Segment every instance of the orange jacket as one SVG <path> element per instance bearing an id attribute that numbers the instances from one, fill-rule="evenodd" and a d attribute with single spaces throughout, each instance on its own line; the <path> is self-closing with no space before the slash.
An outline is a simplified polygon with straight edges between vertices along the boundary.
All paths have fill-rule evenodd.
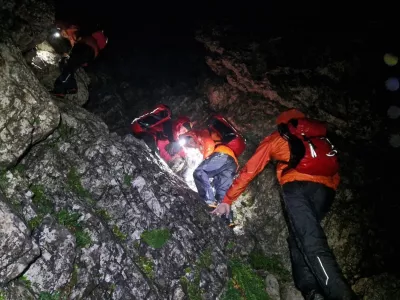
<path id="1" fill-rule="evenodd" d="M 244 167 L 240 170 L 239 175 L 234 181 L 224 198 L 223 203 L 232 204 L 232 202 L 236 200 L 247 187 L 252 180 L 264 169 L 271 159 L 273 160 L 287 162 L 290 158 L 290 154 L 289 145 L 287 141 L 281 137 L 278 131 L 275 131 L 261 142 L 254 155 L 249 160 Z M 282 172 L 288 165 L 284 163 L 278 163 L 276 169 L 277 177 L 280 185 L 294 181 L 309 181 L 323 184 L 336 190 L 340 180 L 339 174 L 338 173 L 331 177 L 310 175 L 302 173 L 300 173 L 293 169 L 289 170 L 282 177 Z M 303 114 L 296 110 L 289 110 L 279 116 L 277 122 L 280 123 L 287 123 L 290 119 L 304 117 Z"/>
<path id="2" fill-rule="evenodd" d="M 61 30 L 61 35 L 65 38 L 67 38 L 70 42 L 72 48 L 74 46 L 78 39 L 78 32 L 79 28 L 75 26 L 73 25 L 69 28 Z"/>
<path id="3" fill-rule="evenodd" d="M 235 161 L 238 166 L 237 159 L 233 151 L 228 147 L 224 145 L 215 142 L 212 136 L 207 129 L 201 130 L 192 130 L 184 135 L 192 137 L 194 141 L 199 148 L 203 155 L 204 160 L 213 153 L 217 152 L 226 154 L 232 157 Z"/>
<path id="4" fill-rule="evenodd" d="M 70 24 L 64 21 L 58 20 L 55 23 L 58 28 L 60 29 L 60 33 L 62 37 L 67 38 L 70 42 L 72 48 L 76 42 L 78 39 L 79 27 L 76 25 Z"/>
<path id="5" fill-rule="evenodd" d="M 188 136 L 192 138 L 202 154 L 204 159 L 206 158 L 214 152 L 215 147 L 215 143 L 212 139 L 207 129 L 203 129 L 205 130 L 192 130 L 185 134 L 184 135 L 184 136 Z"/>

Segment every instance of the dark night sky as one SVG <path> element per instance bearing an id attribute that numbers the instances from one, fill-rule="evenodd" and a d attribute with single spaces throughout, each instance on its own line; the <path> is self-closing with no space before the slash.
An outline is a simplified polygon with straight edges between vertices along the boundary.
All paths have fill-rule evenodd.
<path id="1" fill-rule="evenodd" d="M 316 39 L 325 35 L 324 31 L 345 34 L 352 30 L 364 32 L 375 30 L 374 34 L 380 32 L 378 38 L 393 43 L 389 38 L 384 37 L 389 33 L 382 28 L 382 20 L 378 23 L 373 21 L 379 17 L 377 4 L 367 8 L 365 3 L 361 6 L 352 6 L 347 3 L 319 1 L 253 1 L 147 1 L 109 0 L 105 1 L 83 0 L 56 0 L 56 18 L 75 21 L 84 27 L 92 27 L 99 23 L 105 29 L 105 33 L 109 36 L 109 44 L 107 52 L 120 53 L 135 51 L 144 52 L 160 50 L 185 52 L 193 49 L 195 31 L 208 22 L 235 25 L 239 34 L 247 35 L 250 31 L 266 35 L 270 34 L 279 35 L 295 30 L 301 34 L 305 31 L 315 32 Z M 396 22 L 397 18 L 384 17 L 385 23 Z"/>
<path id="2" fill-rule="evenodd" d="M 331 2 L 315 3 L 308 1 L 187 1 L 135 1 L 111 0 L 105 1 L 83 0 L 56 0 L 57 17 L 74 20 L 81 24 L 85 23 L 90 24 L 100 23 L 105 29 L 113 40 L 121 40 L 134 46 L 140 39 L 152 36 L 154 40 L 167 36 L 176 36 L 183 37 L 191 35 L 193 31 L 201 25 L 209 21 L 225 24 L 239 24 L 244 32 L 248 28 L 256 28 L 260 31 L 268 31 L 279 32 L 294 28 L 298 30 L 302 27 L 306 27 L 311 30 L 319 30 L 323 27 L 330 30 L 345 30 L 349 27 L 366 27 L 366 21 L 372 21 L 369 15 L 365 13 L 366 7 L 361 7 L 362 11 L 353 12 L 350 7 Z"/>
<path id="3" fill-rule="evenodd" d="M 374 6 L 367 7 L 365 3 L 357 6 L 339 2 L 293 1 L 197 1 L 145 1 L 110 0 L 106 1 L 82 0 L 56 0 L 56 18 L 69 20 L 89 29 L 100 23 L 109 37 L 109 44 L 96 61 L 107 61 L 107 65 L 114 65 L 114 61 L 122 57 L 137 61 L 132 63 L 132 69 L 137 71 L 138 77 L 152 77 L 156 74 L 161 78 L 180 76 L 179 80 L 195 75 L 197 66 L 204 65 L 204 47 L 194 39 L 195 31 L 208 23 L 234 25 L 236 35 L 247 36 L 251 33 L 268 39 L 269 35 L 277 36 L 292 33 L 302 44 L 303 36 L 308 35 L 308 39 L 315 40 L 319 43 L 331 43 L 340 52 L 357 53 L 361 56 L 368 56 L 365 64 L 371 64 L 371 70 L 367 69 L 375 77 L 374 73 L 381 73 L 383 77 L 375 79 L 382 83 L 391 73 L 400 74 L 399 68 L 392 68 L 383 70 L 382 57 L 385 52 L 394 52 L 398 54 L 397 18 L 390 15 L 382 15 L 377 11 L 388 8 L 373 2 Z M 352 39 L 362 39 L 366 41 L 364 48 L 352 49 L 350 45 L 345 45 Z M 360 79 L 360 85 L 365 84 L 365 79 Z M 237 40 L 243 40 L 240 36 Z"/>
<path id="4" fill-rule="evenodd" d="M 235 25 L 239 33 L 245 35 L 251 31 L 260 33 L 277 35 L 295 30 L 299 32 L 310 31 L 316 32 L 315 38 L 326 35 L 324 31 L 336 31 L 345 34 L 353 29 L 366 32 L 370 31 L 372 27 L 383 26 L 381 22 L 377 25 L 373 21 L 379 17 L 377 4 L 367 8 L 365 3 L 361 6 L 352 6 L 347 3 L 319 1 L 253 1 L 147 1 L 109 0 L 105 1 L 83 0 L 56 0 L 56 18 L 72 21 L 89 28 L 100 23 L 109 37 L 109 48 L 114 48 L 121 53 L 125 51 L 147 51 L 154 48 L 175 51 L 186 51 L 182 48 L 191 47 L 194 42 L 194 33 L 200 26 L 210 22 L 214 23 Z M 398 19 L 385 16 L 385 22 L 394 22 Z M 387 34 L 385 30 L 381 30 L 383 35 Z"/>

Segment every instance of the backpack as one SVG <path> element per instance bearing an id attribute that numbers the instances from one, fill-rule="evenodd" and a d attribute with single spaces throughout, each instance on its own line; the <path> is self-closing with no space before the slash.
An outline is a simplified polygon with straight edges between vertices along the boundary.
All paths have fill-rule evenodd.
<path id="1" fill-rule="evenodd" d="M 246 145 L 246 141 L 241 134 L 237 131 L 233 125 L 228 122 L 225 118 L 219 115 L 213 115 L 208 122 L 208 129 L 212 137 L 215 132 L 219 138 L 218 140 L 215 140 L 215 142 L 225 145 L 231 149 L 234 153 L 237 158 L 244 152 Z"/>
<path id="2" fill-rule="evenodd" d="M 337 157 L 337 151 L 333 145 L 326 136 L 327 134 L 327 129 L 324 123 L 319 121 L 306 118 L 299 119 L 292 119 L 286 124 L 283 123 L 278 125 L 278 131 L 283 138 L 288 141 L 290 150 L 290 158 L 287 168 L 284 169 L 284 173 L 290 169 L 294 169 L 299 172 L 311 175 L 328 176 L 334 176 L 339 170 L 339 165 Z"/>
<path id="3" fill-rule="evenodd" d="M 149 112 L 139 117 L 134 119 L 131 124 L 131 128 L 133 132 L 136 136 L 140 136 L 142 133 L 150 131 L 157 131 L 156 128 L 170 120 L 171 120 L 171 111 L 169 107 L 163 104 L 155 106 L 157 107 L 150 112 Z"/>

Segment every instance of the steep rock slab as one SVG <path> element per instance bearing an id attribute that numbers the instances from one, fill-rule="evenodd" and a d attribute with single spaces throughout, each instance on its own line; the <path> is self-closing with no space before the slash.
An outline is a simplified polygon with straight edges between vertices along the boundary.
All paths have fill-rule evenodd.
<path id="1" fill-rule="evenodd" d="M 7 205 L 3 201 L 3 197 L 0 193 L 0 275 L 0 284 L 4 284 L 18 276 L 40 255 L 40 251 L 38 245 L 30 236 L 30 231 L 20 218 L 13 214 Z"/>
<path id="2" fill-rule="evenodd" d="M 49 133 L 55 129 L 59 122 L 59 111 L 49 96 L 26 65 L 19 51 L 9 39 L 4 43 L 0 43 L 0 166 L 6 166 L 18 160 L 28 148 L 37 142 L 44 139 Z"/>
<path id="3" fill-rule="evenodd" d="M 62 111 L 62 122 L 58 129 L 44 141 L 34 146 L 21 163 L 25 166 L 24 177 L 30 186 L 32 207 L 36 213 L 36 218 L 29 213 L 23 215 L 34 228 L 34 236 L 38 237 L 43 257 L 27 270 L 26 275 L 35 287 L 35 293 L 60 293 L 74 299 L 95 299 L 111 297 L 115 299 L 183 299 L 189 290 L 195 290 L 207 299 L 215 299 L 222 291 L 227 275 L 227 264 L 224 249 L 228 243 L 229 231 L 218 219 L 209 215 L 195 193 L 189 189 L 183 181 L 174 175 L 160 159 L 152 155 L 144 144 L 131 136 L 123 138 L 108 133 L 106 125 L 84 109 L 60 102 L 59 106 Z M 73 251 L 73 241 L 62 227 L 74 235 L 76 247 Z M 65 238 L 61 248 L 53 246 L 61 241 Z M 56 226 L 49 218 L 56 220 L 62 226 Z M 54 235 L 53 239 L 49 238 L 50 227 Z"/>

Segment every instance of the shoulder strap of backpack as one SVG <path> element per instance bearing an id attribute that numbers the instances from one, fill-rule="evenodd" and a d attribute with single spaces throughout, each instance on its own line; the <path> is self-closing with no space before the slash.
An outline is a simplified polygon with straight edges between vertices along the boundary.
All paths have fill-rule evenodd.
<path id="1" fill-rule="evenodd" d="M 288 141 L 289 148 L 290 152 L 290 158 L 288 162 L 280 161 L 279 162 L 287 164 L 288 166 L 284 169 L 282 174 L 286 173 L 289 169 L 295 168 L 299 163 L 302 158 L 304 157 L 305 153 L 305 147 L 303 142 L 301 139 L 290 133 L 289 129 L 287 124 L 283 123 L 282 123 L 278 125 L 278 131 L 282 137 L 283 138 Z"/>
<path id="2" fill-rule="evenodd" d="M 288 141 L 289 140 L 291 135 L 287 124 L 283 123 L 282 123 L 278 125 L 278 131 L 282 138 L 283 138 Z"/>

